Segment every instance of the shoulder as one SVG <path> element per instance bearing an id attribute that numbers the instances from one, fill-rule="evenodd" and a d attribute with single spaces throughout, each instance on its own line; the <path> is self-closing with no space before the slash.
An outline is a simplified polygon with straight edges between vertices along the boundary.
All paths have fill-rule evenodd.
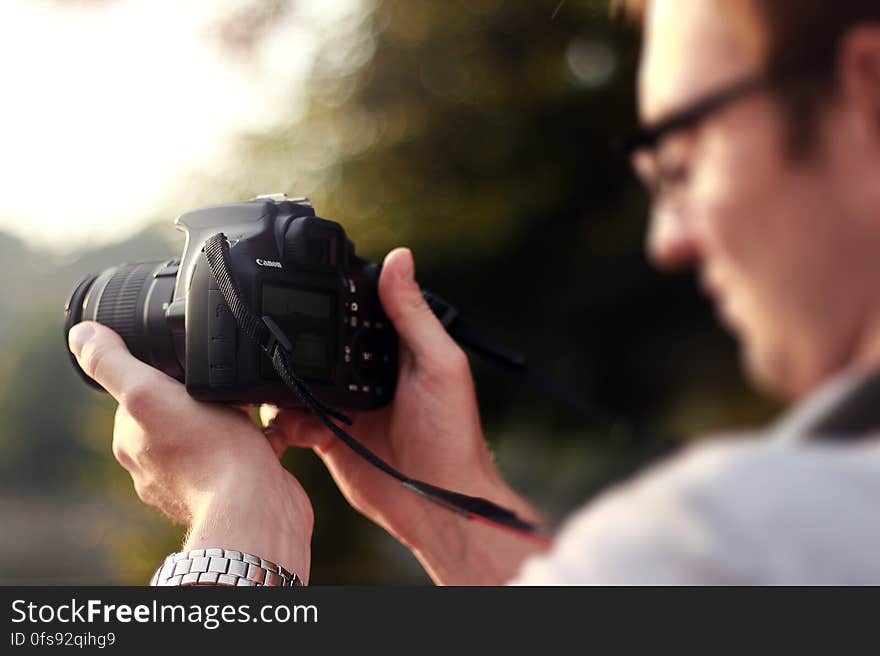
<path id="1" fill-rule="evenodd" d="M 880 523 L 874 506 L 880 499 L 880 444 L 855 445 L 783 443 L 740 436 L 711 439 L 611 490 L 574 515 L 564 527 L 551 554 L 527 564 L 523 576 L 542 575 L 557 582 L 652 583 L 772 583 L 880 581 L 880 566 L 873 557 L 880 545 Z"/>

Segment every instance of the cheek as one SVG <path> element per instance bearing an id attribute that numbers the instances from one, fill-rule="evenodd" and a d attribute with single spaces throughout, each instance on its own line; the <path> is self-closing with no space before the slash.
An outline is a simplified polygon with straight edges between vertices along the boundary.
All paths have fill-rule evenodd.
<path id="1" fill-rule="evenodd" d="M 786 175 L 770 146 L 772 135 L 759 135 L 754 129 L 739 138 L 725 138 L 721 135 L 706 142 L 694 182 L 692 201 L 693 221 L 702 247 L 703 265 L 710 279 L 721 289 L 729 318 L 747 340 L 766 340 L 779 317 L 780 308 L 789 286 L 791 260 L 797 249 L 795 229 L 797 222 L 785 202 L 788 197 Z"/>
<path id="2" fill-rule="evenodd" d="M 824 365 L 821 361 L 833 355 L 852 313 L 838 287 L 831 284 L 838 272 L 852 265 L 851 259 L 858 242 L 841 229 L 835 198 L 820 163 L 790 164 L 785 158 L 774 129 L 753 128 L 751 132 L 730 131 L 741 138 L 718 138 L 706 145 L 692 185 L 692 222 L 698 228 L 704 266 L 721 287 L 737 333 L 744 340 L 751 371 L 790 389 L 799 388 Z"/>
<path id="3" fill-rule="evenodd" d="M 694 182 L 693 194 L 695 219 L 708 251 L 707 256 L 722 259 L 731 263 L 740 262 L 742 267 L 754 267 L 773 239 L 783 236 L 778 232 L 785 227 L 778 224 L 778 197 L 784 194 L 783 172 L 773 147 L 775 134 L 769 128 L 762 131 L 758 125 L 741 124 L 720 126 L 718 130 L 707 133 Z"/>
<path id="4" fill-rule="evenodd" d="M 763 134 L 756 130 L 738 139 L 717 139 L 709 144 L 694 186 L 693 211 L 703 245 L 706 265 L 724 270 L 718 272 L 733 278 L 728 282 L 741 286 L 741 292 L 772 302 L 778 307 L 800 303 L 803 296 L 818 293 L 829 271 L 838 264 L 833 255 L 846 243 L 830 199 L 834 196 L 823 182 L 823 176 L 808 165 L 792 165 L 784 157 L 775 130 L 765 130 Z"/>
<path id="5" fill-rule="evenodd" d="M 784 304 L 792 291 L 791 286 L 804 287 L 809 281 L 803 280 L 803 262 L 823 257 L 822 251 L 827 250 L 834 214 L 823 171 L 818 162 L 793 164 L 786 155 L 783 141 L 786 130 L 785 120 L 770 100 L 754 100 L 733 111 L 708 128 L 703 136 L 700 164 L 694 184 L 694 212 L 698 215 L 708 257 L 730 269 L 728 275 L 739 277 L 745 293 L 771 297 L 766 300 Z"/>

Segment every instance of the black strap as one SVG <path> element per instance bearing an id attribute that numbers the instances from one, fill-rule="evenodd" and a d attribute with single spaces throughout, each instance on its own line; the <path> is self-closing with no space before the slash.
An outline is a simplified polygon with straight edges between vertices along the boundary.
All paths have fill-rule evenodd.
<path id="1" fill-rule="evenodd" d="M 465 321 L 457 309 L 433 292 L 424 291 L 423 295 L 426 301 L 448 332 L 459 344 L 480 355 L 486 360 L 507 371 L 516 374 L 541 393 L 556 400 L 570 409 L 586 423 L 599 427 L 605 432 L 616 437 L 635 437 L 637 432 L 629 422 L 613 415 L 601 407 L 578 398 L 558 383 L 545 372 L 528 364 L 524 356 L 509 350 L 479 332 Z"/>
<path id="2" fill-rule="evenodd" d="M 469 519 L 475 519 L 534 538 L 546 540 L 546 534 L 542 529 L 521 519 L 514 513 L 488 500 L 444 489 L 406 476 L 381 459 L 341 427 L 331 421 L 330 416 L 345 424 L 351 425 L 351 419 L 316 398 L 305 382 L 295 374 L 292 359 L 292 346 L 284 333 L 269 316 L 259 317 L 244 304 L 237 286 L 230 273 L 229 244 L 225 236 L 221 233 L 208 238 L 203 249 L 212 272 L 223 296 L 241 331 L 249 337 L 267 354 L 285 385 L 294 393 L 303 406 L 318 418 L 332 433 L 373 466 L 399 481 L 408 489 L 419 494 L 429 500 Z"/>

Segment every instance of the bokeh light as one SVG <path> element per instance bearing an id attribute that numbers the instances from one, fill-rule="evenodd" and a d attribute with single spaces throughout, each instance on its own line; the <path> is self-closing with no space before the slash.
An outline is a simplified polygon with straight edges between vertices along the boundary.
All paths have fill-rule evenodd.
<path id="1" fill-rule="evenodd" d="M 148 0 L 66 2 L 11 0 L 0 4 L 0 79 L 8 93 L 0 113 L 0 173 L 5 187 L 0 199 L 0 226 L 30 242 L 60 249 L 103 243 L 129 235 L 172 206 L 187 186 L 187 176 L 197 170 L 225 171 L 236 166 L 235 139 L 243 133 L 268 131 L 282 121 L 293 122 L 305 112 L 309 101 L 306 84 L 316 63 L 351 66 L 351 52 L 322 49 L 341 23 L 359 18 L 367 5 L 360 0 L 327 0 L 291 3 L 238 0 L 155 2 Z M 338 155 L 332 139 L 324 139 L 307 154 L 322 168 Z M 370 58 L 369 51 L 356 53 L 361 64 Z"/>

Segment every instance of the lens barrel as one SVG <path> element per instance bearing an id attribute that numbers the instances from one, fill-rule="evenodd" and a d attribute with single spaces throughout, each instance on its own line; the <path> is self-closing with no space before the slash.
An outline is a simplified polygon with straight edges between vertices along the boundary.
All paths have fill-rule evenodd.
<path id="1" fill-rule="evenodd" d="M 65 340 L 73 325 L 88 320 L 104 324 L 119 334 L 132 354 L 137 358 L 179 380 L 183 380 L 183 353 L 179 353 L 166 318 L 166 311 L 172 300 L 178 265 L 177 261 L 145 262 L 120 265 L 97 274 L 90 274 L 78 282 L 65 305 Z M 95 387 L 101 387 L 83 371 L 72 356 L 75 367 L 86 382 Z"/>

